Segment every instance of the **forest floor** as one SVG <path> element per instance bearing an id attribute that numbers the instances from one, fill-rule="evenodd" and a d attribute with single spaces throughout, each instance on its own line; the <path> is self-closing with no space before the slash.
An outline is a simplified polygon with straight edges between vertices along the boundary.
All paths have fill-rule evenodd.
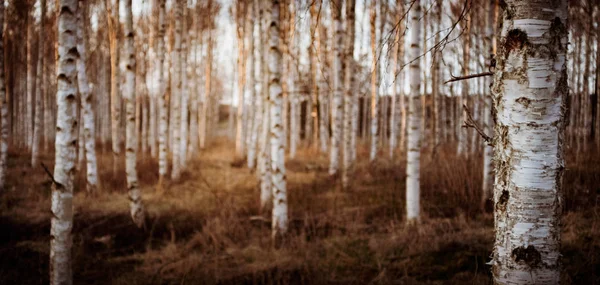
<path id="1" fill-rule="evenodd" d="M 155 189 L 157 178 L 156 160 L 140 159 L 138 173 L 148 216 L 146 229 L 137 229 L 130 219 L 123 168 L 113 177 L 111 153 L 99 156 L 100 176 L 103 184 L 97 195 L 86 195 L 81 176 L 74 201 L 75 211 L 73 234 L 73 271 L 75 284 L 492 284 L 489 262 L 493 243 L 493 217 L 490 210 L 481 210 L 481 158 L 471 160 L 454 157 L 451 146 L 440 146 L 435 152 L 424 151 L 421 172 L 422 191 L 421 204 L 423 219 L 417 227 L 406 227 L 404 221 L 405 162 L 402 158 L 393 162 L 383 155 L 374 165 L 367 163 L 367 147 L 361 148 L 351 189 L 341 189 L 338 180 L 327 176 L 327 156 L 303 148 L 295 159 L 287 160 L 288 196 L 290 215 L 290 233 L 285 244 L 277 248 L 271 244 L 269 214 L 260 215 L 258 184 L 254 174 L 232 155 L 233 144 L 223 139 L 217 139 L 190 164 L 179 182 L 168 182 L 163 192 Z M 9 157 L 8 191 L 0 194 L 0 284 L 48 284 L 50 208 L 50 180 L 41 167 L 30 168 L 30 154 L 11 150 Z M 573 155 L 567 155 L 567 166 L 563 181 L 562 284 L 600 284 L 600 155 L 587 153 L 576 160 Z M 42 157 L 46 165 L 52 166 L 52 155 Z"/>

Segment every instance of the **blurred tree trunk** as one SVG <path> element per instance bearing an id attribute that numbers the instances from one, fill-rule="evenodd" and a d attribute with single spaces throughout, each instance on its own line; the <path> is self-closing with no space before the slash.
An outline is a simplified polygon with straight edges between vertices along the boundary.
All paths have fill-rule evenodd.
<path id="1" fill-rule="evenodd" d="M 275 241 L 281 238 L 287 232 L 288 222 L 287 196 L 285 170 L 285 153 L 283 145 L 282 114 L 283 96 L 281 88 L 282 58 L 282 54 L 280 48 L 280 4 L 279 0 L 272 0 L 268 10 L 270 19 L 268 37 L 269 35 L 269 45 L 268 64 L 270 113 L 270 143 L 272 175 L 273 198 L 272 235 Z"/>
<path id="2" fill-rule="evenodd" d="M 490 62 L 495 56 L 497 51 L 495 34 L 496 34 L 499 7 L 498 6 L 498 0 L 494 0 L 493 2 L 486 5 L 487 8 L 485 20 L 485 32 L 486 42 L 489 48 Z M 482 199 L 482 207 L 492 196 L 494 177 L 494 167 L 492 159 L 493 153 L 493 146 L 486 144 L 484 147 Z M 492 110 L 492 98 L 488 88 L 488 81 L 486 80 L 486 86 L 484 86 L 485 93 L 484 94 L 483 130 L 485 134 L 491 134 L 493 129 Z"/>
<path id="3" fill-rule="evenodd" d="M 93 103 L 94 98 L 93 94 L 94 90 L 90 90 L 90 88 L 87 77 L 86 62 L 87 57 L 86 40 L 84 31 L 85 27 L 83 19 L 87 19 L 85 12 L 85 5 L 83 0 L 79 0 L 79 12 L 77 15 L 77 50 L 79 54 L 79 58 L 77 61 L 77 75 L 79 91 L 81 98 L 81 110 L 83 122 L 83 136 L 85 145 L 80 141 L 80 148 L 85 148 L 86 170 L 86 189 L 88 193 L 94 193 L 98 186 L 98 181 L 97 162 L 95 150 L 95 121 Z"/>
<path id="4" fill-rule="evenodd" d="M 158 108 L 159 118 L 158 135 L 159 183 L 159 187 L 162 187 L 167 171 L 168 166 L 167 153 L 167 137 L 168 133 L 167 118 L 167 91 L 164 67 L 166 66 L 165 59 L 165 0 L 158 0 L 158 32 L 156 36 L 157 44 L 157 61 L 155 66 L 158 78 L 158 85 L 156 89 L 158 97 Z"/>
<path id="5" fill-rule="evenodd" d="M 33 53 L 34 31 L 35 19 L 33 18 L 34 6 L 33 0 L 31 2 L 30 9 L 27 14 L 26 43 L 26 68 L 27 72 L 26 87 L 26 101 L 24 110 L 25 112 L 24 128 L 25 140 L 25 145 L 28 150 L 30 150 L 32 146 L 33 134 L 33 111 L 36 81 L 35 78 L 35 67 L 33 61 Z M 34 156 L 38 156 L 37 152 Z"/>
<path id="6" fill-rule="evenodd" d="M 432 53 L 432 60 L 433 68 L 431 77 L 432 95 L 432 107 L 433 111 L 432 122 L 432 130 L 433 148 L 437 147 L 440 143 L 441 134 L 440 125 L 440 91 L 441 87 L 440 76 L 440 61 L 442 56 L 441 51 L 437 48 L 435 48 Z M 436 2 L 432 23 L 433 22 L 435 29 L 432 31 L 435 33 L 434 40 L 434 45 L 440 42 L 440 32 L 435 31 L 441 31 L 442 23 L 441 24 L 442 11 L 442 2 Z"/>
<path id="7" fill-rule="evenodd" d="M 356 0 L 347 0 L 346 5 L 346 21 L 347 33 L 345 51 L 345 57 L 344 90 L 344 98 L 343 109 L 344 113 L 343 134 L 343 158 L 342 181 L 343 187 L 347 188 L 349 183 L 348 174 L 352 167 L 351 144 L 351 136 L 356 135 L 352 131 L 352 120 L 358 118 L 352 117 L 352 110 L 354 105 L 358 103 L 354 101 L 354 93 L 358 92 L 352 88 L 354 84 L 353 76 L 355 71 L 354 66 L 354 60 L 353 55 L 354 51 L 355 29 L 355 10 Z"/>
<path id="8" fill-rule="evenodd" d="M 420 42 L 421 30 L 421 25 L 419 21 L 421 14 L 420 0 L 416 0 L 408 14 L 409 17 L 410 45 L 408 61 L 412 61 L 410 64 L 410 91 L 408 111 L 408 141 L 407 160 L 406 197 L 407 223 L 415 223 L 419 221 L 420 217 L 420 160 L 421 138 L 421 117 L 419 105 L 420 100 L 420 91 L 421 77 L 420 62 L 418 58 L 421 52 Z"/>
<path id="9" fill-rule="evenodd" d="M 189 116 L 190 121 L 189 126 L 187 158 L 188 160 L 197 154 L 198 144 L 198 135 L 195 133 L 198 129 L 198 104 L 199 102 L 198 97 L 199 93 L 198 90 L 199 84 L 197 83 L 199 79 L 198 65 L 197 61 L 199 56 L 198 51 L 199 44 L 198 43 L 198 13 L 199 7 L 197 3 L 195 3 L 192 9 L 192 25 L 188 31 L 188 35 L 190 43 L 188 54 L 189 58 L 187 63 L 188 83 L 189 96 L 190 96 Z"/>
<path id="10" fill-rule="evenodd" d="M 121 48 L 123 63 L 122 67 L 126 67 L 122 71 L 125 77 L 123 91 L 126 107 L 126 167 L 127 187 L 129 194 L 131 212 L 131 216 L 135 224 L 139 227 L 143 227 L 145 218 L 144 208 L 138 183 L 136 162 L 138 145 L 136 136 L 135 111 L 135 66 L 134 35 L 132 13 L 132 0 L 120 0 L 120 4 L 122 11 L 120 15 L 120 21 L 124 29 L 124 40 Z"/>
<path id="11" fill-rule="evenodd" d="M 332 119 L 332 130 L 330 156 L 329 176 L 337 174 L 339 169 L 340 151 L 342 137 L 343 95 L 343 75 L 342 70 L 343 48 L 343 37 L 342 14 L 341 12 L 343 0 L 339 0 L 331 4 L 334 31 L 333 38 L 333 70 L 332 74 L 333 80 Z"/>
<path id="12" fill-rule="evenodd" d="M 183 107 L 181 104 L 181 100 L 183 91 L 182 84 L 182 35 L 183 31 L 182 27 L 184 4 L 183 2 L 174 3 L 174 40 L 171 54 L 173 67 L 171 74 L 171 88 L 172 118 L 170 128 L 173 136 L 172 147 L 172 165 L 171 180 L 179 180 L 181 173 L 180 152 L 181 152 L 180 145 L 180 131 L 181 115 Z"/>
<path id="13" fill-rule="evenodd" d="M 245 139 L 244 120 L 243 120 L 245 109 L 244 95 L 246 70 L 245 61 L 245 37 L 244 33 L 246 14 L 246 6 L 245 2 L 237 2 L 235 7 L 236 15 L 235 13 L 237 42 L 238 49 L 237 68 L 238 86 L 237 95 L 236 126 L 235 133 L 236 157 L 240 158 L 244 156 L 244 145 Z"/>
<path id="14" fill-rule="evenodd" d="M 43 78 L 44 62 L 43 57 L 44 59 L 44 17 L 46 9 L 46 0 L 40 0 L 41 12 L 39 21 L 38 42 L 37 75 L 38 81 L 37 79 L 36 89 L 33 124 L 32 151 L 32 157 L 31 164 L 35 168 L 38 163 L 42 132 L 42 104 L 45 92 L 45 88 Z"/>
<path id="15" fill-rule="evenodd" d="M 329 107 L 328 101 L 326 95 L 331 91 L 326 80 L 326 75 L 330 76 L 331 72 L 326 71 L 330 67 L 327 63 L 327 32 L 324 24 L 319 24 L 314 33 L 315 50 L 315 54 L 320 60 L 317 61 L 318 66 L 317 71 L 318 105 L 319 135 L 320 151 L 323 153 L 327 152 L 329 141 L 329 115 L 327 111 Z M 320 16 L 320 22 L 325 24 L 326 13 L 322 12 Z M 323 4 L 322 0 L 317 0 L 314 5 L 319 5 L 319 9 L 322 9 Z"/>
<path id="16" fill-rule="evenodd" d="M 588 22 L 585 26 L 586 44 L 585 57 L 585 61 L 583 73 L 582 92 L 582 105 L 580 111 L 582 115 L 583 126 L 582 139 L 584 152 L 588 150 L 588 142 L 590 138 L 592 126 L 590 88 L 590 84 L 592 69 L 593 34 L 592 31 L 594 27 L 593 6 L 592 0 L 588 0 L 585 7 Z"/>
<path id="17" fill-rule="evenodd" d="M 472 25 L 469 13 L 468 11 L 465 17 L 463 39 L 463 53 L 462 72 L 463 76 L 469 75 L 470 56 L 471 26 Z M 466 121 L 467 115 L 462 106 L 467 106 L 469 105 L 468 101 L 470 92 L 469 80 L 462 80 L 461 93 L 457 110 L 461 116 L 459 116 L 460 120 L 459 125 L 462 125 L 462 121 Z M 465 128 L 461 128 L 458 132 L 458 146 L 457 153 L 460 155 L 468 153 L 469 134 L 469 130 Z M 471 5 L 470 0 L 464 0 L 467 1 L 464 5 Z"/>
<path id="18" fill-rule="evenodd" d="M 119 55 L 118 50 L 119 42 L 118 40 L 120 27 L 118 19 L 119 17 L 119 5 L 117 4 L 117 0 L 110 0 L 110 4 L 107 0 L 107 11 L 109 34 L 111 66 L 111 115 L 111 134 L 113 157 L 113 174 L 116 175 L 118 168 L 121 150 L 120 145 L 121 105 L 121 98 L 119 84 L 120 77 L 119 72 Z"/>
<path id="19" fill-rule="evenodd" d="M 7 162 L 8 139 L 9 131 L 9 113 L 8 93 L 6 92 L 5 69 L 5 63 L 4 59 L 5 54 L 4 45 L 5 40 L 4 33 L 4 28 L 0 29 L 0 192 L 4 192 L 7 190 L 5 184 L 6 180 Z M 4 16 L 5 9 L 5 5 L 0 5 L 0 24 L 3 28 L 5 23 L 5 14 Z"/>
<path id="20" fill-rule="evenodd" d="M 288 70 L 286 78 L 288 82 L 288 89 L 294 92 L 290 96 L 290 144 L 290 158 L 295 158 L 300 137 L 300 95 L 295 85 L 295 79 L 292 67 L 297 59 L 290 56 L 288 63 Z M 288 34 L 284 38 L 288 39 L 289 46 L 287 50 L 290 54 L 297 49 L 295 45 L 297 41 L 295 34 L 296 25 L 295 20 L 296 14 L 295 1 L 291 1 L 291 14 L 289 18 L 288 28 L 287 30 Z M 311 27 L 311 31 L 315 29 L 314 25 L 316 20 L 316 13 L 315 9 L 317 2 L 310 6 Z M 315 51 L 309 54 L 311 62 L 311 67 L 317 55 Z M 313 31 L 311 32 L 311 44 L 313 45 L 316 37 Z M 311 76 L 316 72 L 316 67 L 310 72 Z M 314 136 L 315 139 L 322 139 L 318 136 Z M 318 127 L 314 131 L 318 131 Z M 316 140 L 314 145 L 316 146 Z M 312 102 L 316 103 L 317 101 Z"/>
<path id="21" fill-rule="evenodd" d="M 72 263 L 71 258 L 73 215 L 74 211 L 73 204 L 73 194 L 75 170 L 76 146 L 78 126 L 77 117 L 77 109 L 78 95 L 76 81 L 76 64 L 78 55 L 76 51 L 77 11 L 77 0 L 64 0 L 58 2 L 57 10 L 62 12 L 58 15 L 57 66 L 57 104 L 56 139 L 55 143 L 56 157 L 53 177 L 55 181 L 52 186 L 50 257 L 50 284 L 56 285 L 61 284 L 72 284 Z"/>
<path id="22" fill-rule="evenodd" d="M 187 23 L 189 7 L 186 1 L 183 8 L 182 29 L 181 33 L 182 39 L 182 47 L 180 55 L 181 64 L 180 68 L 181 84 L 181 93 L 180 120 L 179 127 L 180 125 L 179 154 L 179 162 L 181 169 L 186 169 L 188 138 L 188 129 L 189 125 L 188 120 L 188 115 L 189 95 L 192 90 L 189 82 L 193 82 L 193 78 L 188 78 L 191 74 L 191 70 L 188 70 L 190 57 L 188 56 L 191 49 L 190 44 L 190 39 L 189 35 L 192 28 L 188 27 Z"/>
<path id="23" fill-rule="evenodd" d="M 159 16 L 157 12 L 158 0 L 151 0 L 151 5 L 152 7 L 148 16 L 148 22 L 149 26 L 147 67 L 145 79 L 148 90 L 149 112 L 147 117 L 148 121 L 148 141 L 151 158 L 158 158 L 157 135 L 157 122 L 158 118 L 157 103 L 157 99 L 159 95 L 158 89 L 157 58 L 157 54 L 156 50 L 158 37 L 158 18 Z"/>
<path id="24" fill-rule="evenodd" d="M 378 142 L 378 115 L 379 111 L 378 102 L 379 101 L 378 94 L 378 79 L 377 36 L 376 24 L 377 14 L 377 1 L 372 1 L 370 14 L 371 56 L 371 71 L 370 90 L 371 94 L 370 133 L 371 137 L 370 146 L 370 160 L 371 162 L 375 160 L 377 154 Z"/>
<path id="25" fill-rule="evenodd" d="M 403 31 L 400 29 L 403 15 L 400 10 L 400 6 L 402 5 L 402 1 L 397 1 L 396 6 L 396 15 L 394 19 L 394 25 L 398 25 L 392 30 L 394 33 L 394 38 L 392 44 L 392 56 L 391 69 L 390 73 L 392 77 L 391 83 L 392 87 L 391 96 L 390 132 L 389 143 L 389 155 L 390 159 L 393 159 L 395 148 L 396 150 L 397 136 L 398 117 L 398 113 L 397 106 L 398 106 L 397 91 L 398 81 L 401 77 L 397 75 L 399 40 L 400 42 L 400 35 Z"/>
<path id="26" fill-rule="evenodd" d="M 495 73 L 493 91 L 497 121 L 495 128 L 495 139 L 496 179 L 494 193 L 496 238 L 492 263 L 495 284 L 560 284 L 560 239 L 561 183 L 564 166 L 563 145 L 566 101 L 568 90 L 566 67 L 567 39 L 567 0 L 557 1 L 550 4 L 546 1 L 537 0 L 517 1 L 507 1 L 507 10 L 515 13 L 504 13 L 502 35 L 497 39 L 500 43 L 497 69 Z"/>
<path id="27" fill-rule="evenodd" d="M 252 5 L 251 30 L 252 37 L 250 50 L 252 55 L 250 83 L 252 96 L 251 97 L 254 105 L 253 112 L 253 122 L 251 134 L 251 141 L 248 152 L 248 167 L 252 169 L 256 168 L 258 152 L 258 146 L 259 134 L 262 123 L 262 107 L 263 105 L 261 93 L 260 94 L 261 81 L 259 77 L 260 71 L 259 66 L 260 62 L 259 57 L 260 59 L 259 41 L 257 38 L 261 31 L 260 32 L 259 26 L 258 1 L 254 0 Z"/>
<path id="28" fill-rule="evenodd" d="M 399 148 L 403 154 L 406 150 L 405 146 L 406 138 L 406 130 L 407 116 L 406 101 L 404 87 L 405 84 L 404 79 L 404 74 L 401 69 L 399 76 L 403 84 L 401 85 L 399 101 L 399 106 L 401 115 L 400 122 L 400 131 Z M 406 28 L 404 25 L 405 21 L 403 18 L 398 25 L 399 32 L 403 34 L 400 36 L 398 46 L 398 57 L 399 59 L 398 66 L 404 67 L 405 63 L 404 59 L 405 55 L 405 40 Z M 398 14 L 402 17 L 408 17 L 404 16 L 405 12 L 405 4 L 404 0 L 398 0 L 399 10 Z"/>
<path id="29" fill-rule="evenodd" d="M 203 149 L 205 148 L 207 138 L 209 131 L 209 109 L 211 101 L 211 83 L 212 61 L 213 56 L 212 51 L 212 40 L 212 31 L 208 31 L 207 48 L 207 53 L 205 65 L 205 83 L 204 98 L 202 106 L 202 110 L 199 114 L 200 128 L 200 138 L 199 136 L 200 144 L 200 148 Z"/>
<path id="30" fill-rule="evenodd" d="M 318 73 L 318 68 L 319 70 L 317 49 L 318 41 L 317 31 L 319 28 L 319 17 L 321 6 L 320 1 L 315 1 L 310 8 L 310 29 L 311 45 L 309 49 L 310 65 L 309 64 L 310 70 L 309 72 L 310 76 L 310 100 L 307 102 L 311 103 L 310 110 L 311 116 L 310 114 L 311 121 L 305 122 L 310 125 L 311 135 L 311 145 L 315 150 L 319 147 L 323 138 L 319 136 L 319 125 L 318 106 L 319 102 Z"/>

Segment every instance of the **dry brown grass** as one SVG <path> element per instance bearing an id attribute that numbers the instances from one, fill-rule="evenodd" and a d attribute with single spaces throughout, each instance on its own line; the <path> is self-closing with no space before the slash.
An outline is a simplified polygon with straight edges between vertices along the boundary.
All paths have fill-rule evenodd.
<path id="1" fill-rule="evenodd" d="M 327 156 L 312 150 L 302 149 L 296 158 L 287 161 L 290 211 L 290 235 L 282 248 L 272 248 L 269 222 L 250 218 L 259 215 L 257 182 L 254 174 L 232 155 L 232 144 L 222 138 L 211 143 L 198 159 L 193 160 L 179 182 L 167 182 L 167 190 L 161 193 L 155 190 L 157 166 L 153 159 L 140 160 L 138 170 L 145 203 L 150 217 L 146 231 L 139 230 L 130 222 L 123 169 L 112 175 L 112 154 L 100 155 L 99 168 L 103 184 L 97 196 L 86 195 L 80 177 L 75 203 L 76 212 L 73 233 L 74 278 L 77 284 L 414 284 L 491 284 L 488 264 L 493 240 L 493 219 L 490 213 L 483 213 L 480 208 L 481 163 L 480 156 L 469 160 L 452 156 L 451 145 L 440 146 L 434 154 L 424 150 L 422 166 L 422 223 L 417 227 L 406 227 L 403 221 L 404 214 L 405 162 L 402 158 L 392 161 L 383 157 L 374 164 L 367 163 L 367 146 L 359 148 L 359 160 L 350 189 L 341 189 L 337 180 L 327 176 Z M 9 158 L 10 173 L 8 183 L 14 189 L 0 195 L 0 283 L 43 284 L 48 283 L 49 209 L 50 181 L 41 168 L 30 168 L 28 153 L 13 151 Z M 600 157 L 593 153 L 575 161 L 569 158 L 564 178 L 565 210 L 563 221 L 563 284 L 600 284 L 600 221 L 597 207 L 600 190 Z M 51 156 L 43 156 L 44 163 L 51 165 Z"/>

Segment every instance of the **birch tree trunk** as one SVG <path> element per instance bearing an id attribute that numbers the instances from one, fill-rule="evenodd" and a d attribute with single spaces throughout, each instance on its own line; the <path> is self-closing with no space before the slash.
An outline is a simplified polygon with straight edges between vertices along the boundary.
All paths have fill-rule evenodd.
<path id="1" fill-rule="evenodd" d="M 122 57 L 124 64 L 125 70 L 122 70 L 125 77 L 123 91 L 126 107 L 126 177 L 130 203 L 131 216 L 135 224 L 139 227 L 144 227 L 145 214 L 140 191 L 138 185 L 138 181 L 136 164 L 138 143 L 137 145 L 135 115 L 135 66 L 134 35 L 132 13 L 132 0 L 120 0 L 120 4 L 122 11 L 120 14 L 121 23 L 124 29 L 124 39 L 122 47 Z"/>
<path id="2" fill-rule="evenodd" d="M 421 117 L 419 105 L 420 99 L 420 82 L 421 78 L 420 61 L 417 59 L 420 54 L 420 42 L 421 26 L 419 22 L 421 15 L 421 10 L 420 1 L 416 0 L 409 12 L 410 38 L 409 61 L 413 61 L 410 64 L 410 90 L 408 116 L 408 135 L 407 166 L 406 171 L 407 175 L 406 186 L 406 197 L 407 223 L 413 223 L 418 222 L 420 218 L 420 159 L 421 137 Z"/>
<path id="3" fill-rule="evenodd" d="M 470 70 L 469 67 L 470 61 L 471 22 L 469 12 L 467 12 L 465 23 L 466 27 L 465 27 L 463 47 L 463 55 L 462 72 L 464 76 L 469 75 Z M 460 101 L 457 107 L 457 111 L 462 115 L 460 116 L 461 122 L 458 122 L 460 127 L 462 125 L 462 121 L 466 121 L 467 115 L 463 109 L 463 105 L 468 107 L 468 100 L 470 92 L 469 80 L 463 80 L 461 88 L 462 88 L 460 97 Z M 458 128 L 458 146 L 457 153 L 460 155 L 467 153 L 468 149 L 469 135 L 469 130 L 464 128 Z M 470 2 L 468 2 L 464 5 L 470 5 Z"/>
<path id="4" fill-rule="evenodd" d="M 235 145 L 236 157 L 244 157 L 244 144 L 245 140 L 244 138 L 243 117 L 245 108 L 244 103 L 244 92 L 245 88 L 244 84 L 245 74 L 245 50 L 244 33 L 246 6 L 243 2 L 238 2 L 236 5 L 236 29 L 238 52 L 237 64 L 238 76 L 237 94 L 238 98 L 237 103 L 235 139 Z"/>
<path id="5" fill-rule="evenodd" d="M 287 232 L 288 222 L 287 196 L 285 170 L 285 153 L 283 143 L 282 109 L 283 99 L 281 84 L 280 80 L 282 71 L 282 55 L 279 47 L 280 41 L 280 20 L 279 22 L 280 5 L 279 0 L 271 0 L 269 32 L 269 56 L 268 60 L 269 78 L 270 124 L 270 141 L 272 180 L 273 201 L 272 230 L 272 235 L 275 241 Z"/>
<path id="6" fill-rule="evenodd" d="M 482 200 L 483 206 L 492 196 L 494 177 L 494 171 L 492 158 L 493 152 L 493 146 L 485 144 L 484 149 L 483 176 L 482 195 Z M 495 32 L 497 24 L 498 10 L 498 4 L 497 0 L 494 0 L 491 4 L 487 5 L 489 9 L 487 12 L 486 23 L 485 22 L 486 30 L 486 40 L 489 47 L 490 55 L 496 55 L 496 45 Z M 487 91 L 484 95 L 484 103 L 483 123 L 484 133 L 489 134 L 491 133 L 493 128 L 492 123 L 492 100 L 491 95 Z M 486 91 L 488 85 L 486 83 Z"/>
<path id="7" fill-rule="evenodd" d="M 253 169 L 256 167 L 257 153 L 257 149 L 260 127 L 262 124 L 262 97 L 260 92 L 261 82 L 260 78 L 258 77 L 260 72 L 259 61 L 260 55 L 259 44 L 256 40 L 261 31 L 260 30 L 256 31 L 258 27 L 258 22 L 260 19 L 258 15 L 258 1 L 254 0 L 252 6 L 252 23 L 251 25 L 252 35 L 250 52 L 252 53 L 250 83 L 254 107 L 253 112 L 254 115 L 249 148 L 248 151 L 248 168 Z"/>
<path id="8" fill-rule="evenodd" d="M 323 154 L 328 151 L 329 135 L 328 113 L 327 111 L 329 106 L 326 94 L 329 93 L 330 88 L 327 84 L 325 70 L 329 67 L 327 63 L 327 45 L 325 44 L 327 41 L 327 34 L 324 25 L 320 25 L 315 33 L 316 51 L 315 50 L 316 56 L 320 59 L 318 62 L 319 66 L 318 71 L 318 100 L 319 110 L 318 114 L 319 124 L 319 132 L 320 150 Z M 322 0 L 319 0 L 319 2 L 315 2 L 315 6 L 318 3 L 322 8 Z M 324 22 L 325 18 L 323 14 L 321 22 Z"/>
<path id="9" fill-rule="evenodd" d="M 94 193 L 98 185 L 98 181 L 97 162 L 95 150 L 95 122 L 93 104 L 94 99 L 93 90 L 90 90 L 86 72 L 86 47 L 84 31 L 85 26 L 83 22 L 86 17 L 84 13 L 85 5 L 83 0 L 79 0 L 79 11 L 77 19 L 77 50 L 79 54 L 79 58 L 77 61 L 77 76 L 79 91 L 81 98 L 81 108 L 83 123 L 83 131 L 84 145 L 80 143 L 80 147 L 85 147 L 86 169 L 86 189 L 88 193 Z"/>
<path id="10" fill-rule="evenodd" d="M 166 96 L 165 75 L 164 71 L 165 61 L 165 0 L 158 0 L 158 5 L 159 9 L 158 18 L 157 49 L 157 61 L 154 67 L 157 69 L 158 83 L 157 90 L 158 94 L 158 111 L 159 115 L 158 138 L 159 187 L 162 186 L 165 177 L 167 173 L 168 164 L 167 157 L 167 105 Z"/>
<path id="11" fill-rule="evenodd" d="M 496 178 L 494 191 L 496 236 L 492 264 L 492 270 L 495 284 L 558 284 L 560 280 L 560 235 L 561 185 L 564 166 L 563 149 L 565 113 L 568 88 L 566 67 L 567 39 L 567 0 L 550 2 L 540 0 L 511 1 L 506 2 L 498 55 L 493 92 L 497 122 L 495 129 L 495 142 Z"/>
<path id="12" fill-rule="evenodd" d="M 174 3 L 174 39 L 172 51 L 172 64 L 173 66 L 171 76 L 171 98 L 173 117 L 170 127 L 173 136 L 172 155 L 172 165 L 171 180 L 178 180 L 181 174 L 180 151 L 180 143 L 181 139 L 180 136 L 181 110 L 184 106 L 181 106 L 182 90 L 182 58 L 181 54 L 182 46 L 182 23 L 184 4 L 183 2 Z"/>
<path id="13" fill-rule="evenodd" d="M 38 39 L 38 55 L 37 72 L 38 84 L 36 84 L 36 90 L 33 124 L 32 151 L 32 159 L 31 164 L 33 168 L 38 164 L 39 156 L 39 152 L 41 144 L 42 126 L 42 110 L 43 94 L 45 94 L 45 82 L 42 82 L 44 66 L 44 52 L 44 31 L 43 33 L 44 25 L 44 17 L 46 9 L 46 0 L 40 0 L 41 12 L 40 17 Z"/>
<path id="14" fill-rule="evenodd" d="M 269 49 L 271 48 L 269 35 L 265 35 L 263 28 L 265 28 L 267 33 L 271 30 L 270 27 L 266 27 L 266 22 L 263 26 L 263 13 L 265 8 L 270 9 L 270 5 L 266 7 L 267 2 L 258 1 L 257 5 L 259 10 L 258 24 L 259 32 L 259 41 L 258 45 L 260 68 L 260 77 L 256 82 L 260 84 L 261 88 L 257 95 L 261 97 L 262 103 L 262 117 L 259 142 L 259 155 L 258 160 L 260 180 L 261 196 L 261 210 L 264 210 L 271 205 L 273 190 L 271 170 L 271 156 L 270 137 L 271 133 L 270 128 L 270 119 L 271 103 L 269 99 L 270 90 L 268 90 L 269 78 L 267 63 L 265 55 L 268 51 L 264 48 L 265 41 L 269 41 Z M 268 14 L 266 18 L 271 18 Z"/>
<path id="15" fill-rule="evenodd" d="M 378 116 L 379 110 L 378 103 L 379 99 L 377 94 L 378 92 L 378 72 L 376 43 L 377 33 L 376 28 L 377 10 L 377 1 L 372 1 L 370 16 L 371 50 L 371 75 L 370 88 L 371 96 L 370 129 L 371 140 L 370 143 L 370 162 L 374 161 L 376 157 L 378 144 Z"/>
<path id="16" fill-rule="evenodd" d="M 113 157 L 113 174 L 116 174 L 118 168 L 121 150 L 120 145 L 121 107 L 121 99 L 119 87 L 119 66 L 118 37 L 120 28 L 118 17 L 119 19 L 119 6 L 116 0 L 110 0 L 110 3 L 107 2 L 109 34 L 110 45 L 111 73 L 111 134 Z"/>
<path id="17" fill-rule="evenodd" d="M 402 1 L 397 1 L 396 13 L 396 17 L 394 19 L 395 23 L 398 23 L 398 26 L 396 30 L 394 30 L 394 37 L 392 51 L 391 75 L 392 75 L 391 107 L 390 122 L 390 128 L 389 155 L 390 159 L 393 159 L 395 148 L 396 150 L 397 138 L 398 116 L 397 107 L 398 103 L 397 96 L 397 91 L 398 81 L 401 77 L 397 75 L 398 57 L 398 47 L 400 39 L 400 35 L 403 31 L 400 30 L 403 15 L 400 12 Z"/>
<path id="18" fill-rule="evenodd" d="M 78 128 L 77 111 L 78 93 L 76 83 L 76 63 L 78 59 L 76 40 L 77 24 L 76 20 L 77 10 L 77 0 L 62 0 L 57 3 L 59 12 L 58 16 L 57 65 L 57 118 L 56 125 L 54 181 L 52 187 L 50 257 L 50 284 L 57 285 L 72 284 L 72 264 L 71 257 L 73 217 L 74 210 L 73 205 L 73 194 L 76 158 L 76 145 Z"/>
<path id="19" fill-rule="evenodd" d="M 185 37 L 187 31 L 188 36 L 191 29 L 187 26 L 187 16 L 189 8 L 185 1 L 182 16 L 182 29 L 181 33 L 182 37 L 182 47 L 180 55 L 181 67 L 180 65 L 181 77 L 181 91 L 180 120 L 179 127 L 180 125 L 179 142 L 179 160 L 178 160 L 181 169 L 185 169 L 187 160 L 188 132 L 188 114 L 189 94 L 192 90 L 193 86 L 189 86 L 190 82 L 194 82 L 188 78 L 189 74 L 191 77 L 191 70 L 188 70 L 189 52 L 191 50 L 189 36 Z"/>
<path id="20" fill-rule="evenodd" d="M 305 123 L 312 124 L 310 129 L 312 132 L 311 138 L 312 137 L 311 143 L 315 150 L 318 148 L 323 138 L 319 136 L 319 128 L 318 105 L 319 102 L 318 97 L 319 90 L 318 85 L 318 55 L 316 46 L 319 44 L 317 40 L 318 20 L 317 9 L 320 8 L 320 2 L 316 1 L 310 6 L 310 21 L 311 45 L 309 49 L 310 65 L 310 90 L 311 104 L 310 108 L 311 116 L 311 121 Z M 293 21 L 290 26 L 295 28 Z"/>
<path id="21" fill-rule="evenodd" d="M 36 82 L 35 81 L 35 73 L 33 61 L 33 47 L 34 21 L 33 14 L 34 8 L 33 2 L 27 14 L 26 43 L 26 53 L 27 51 L 26 60 L 27 77 L 26 88 L 26 104 L 24 109 L 25 113 L 25 121 L 24 119 L 25 127 L 24 129 L 25 133 L 25 145 L 29 150 L 32 145 L 33 119 L 33 102 Z M 33 154 L 36 156 L 39 154 Z"/>
<path id="22" fill-rule="evenodd" d="M 342 15 L 341 11 L 343 0 L 341 0 L 331 6 L 333 17 L 334 25 L 333 70 L 333 89 L 332 112 L 332 131 L 331 142 L 330 159 L 329 174 L 334 175 L 338 173 L 342 135 L 343 100 L 343 77 L 342 68 L 343 46 L 343 38 Z"/>
<path id="23" fill-rule="evenodd" d="M 0 4 L 0 24 L 2 28 L 0 28 L 0 192 L 5 192 L 6 188 L 5 181 L 6 181 L 7 161 L 8 140 L 9 128 L 9 115 L 8 113 L 9 105 L 7 97 L 5 77 L 4 70 L 5 72 L 4 49 L 4 16 L 5 6 Z"/>
<path id="24" fill-rule="evenodd" d="M 347 0 L 346 5 L 346 21 L 347 33 L 345 51 L 345 62 L 346 62 L 344 78 L 344 109 L 343 140 L 343 158 L 342 181 L 343 188 L 347 188 L 349 183 L 348 174 L 352 166 L 351 146 L 352 126 L 352 120 L 358 118 L 352 117 L 352 111 L 353 105 L 358 103 L 354 101 L 354 92 L 356 92 L 353 88 L 354 58 L 353 60 L 355 33 L 355 8 L 356 0 Z"/>

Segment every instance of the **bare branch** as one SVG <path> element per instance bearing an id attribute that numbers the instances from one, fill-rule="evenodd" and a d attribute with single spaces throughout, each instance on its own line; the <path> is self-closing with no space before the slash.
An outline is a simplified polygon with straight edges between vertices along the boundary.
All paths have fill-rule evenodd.
<path id="1" fill-rule="evenodd" d="M 458 77 L 451 75 L 452 78 L 444 83 L 445 84 L 452 82 L 453 82 L 475 78 L 488 76 L 492 76 L 495 74 L 492 72 L 486 72 L 482 73 L 474 74 L 463 76 L 458 76 Z"/>
<path id="2" fill-rule="evenodd" d="M 467 106 L 463 104 L 463 108 L 465 113 L 467 114 L 467 118 L 465 120 L 463 127 L 470 127 L 475 129 L 483 139 L 486 142 L 490 145 L 492 145 L 492 137 L 489 136 L 483 132 L 483 131 L 472 118 L 471 113 Z"/>

